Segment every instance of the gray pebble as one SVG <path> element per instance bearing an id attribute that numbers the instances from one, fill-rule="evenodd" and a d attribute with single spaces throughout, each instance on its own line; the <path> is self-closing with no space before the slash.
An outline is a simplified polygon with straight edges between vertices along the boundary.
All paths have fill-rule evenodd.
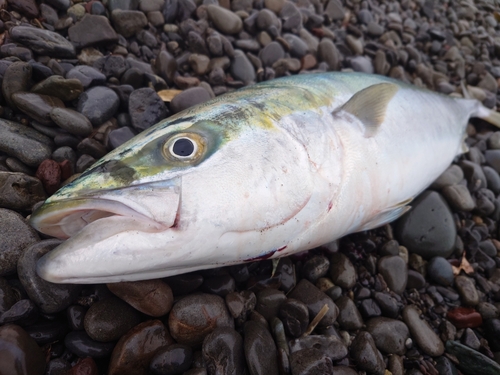
<path id="1" fill-rule="evenodd" d="M 116 43 L 118 39 L 118 36 L 110 24 L 108 18 L 103 16 L 86 14 L 82 19 L 68 29 L 68 36 L 71 42 L 78 48 L 83 48 L 95 45 L 102 45 Z"/>
<path id="2" fill-rule="evenodd" d="M 486 163 L 490 166 L 498 173 L 500 173 L 500 150 L 486 150 L 484 154 L 485 155 Z"/>
<path id="3" fill-rule="evenodd" d="M 254 81 L 256 77 L 255 70 L 253 66 L 243 51 L 239 50 L 234 50 L 234 58 L 231 63 L 231 74 L 234 78 L 243 82 L 246 84 L 250 83 Z"/>
<path id="4" fill-rule="evenodd" d="M 109 142 L 110 146 L 114 149 L 133 138 L 135 135 L 131 128 L 127 127 L 123 127 L 121 128 L 112 130 L 109 134 L 108 137 Z"/>
<path id="5" fill-rule="evenodd" d="M 72 69 L 66 74 L 66 78 L 71 79 L 78 79 L 81 83 L 85 89 L 91 86 L 103 85 L 106 81 L 106 76 L 94 68 L 89 66 L 83 65 L 79 65 Z"/>
<path id="6" fill-rule="evenodd" d="M 208 372 L 212 374 L 217 374 L 238 375 L 244 373 L 245 361 L 243 346 L 243 340 L 240 334 L 232 328 L 222 327 L 217 328 L 204 339 L 202 350 L 204 360 L 207 366 Z"/>
<path id="7" fill-rule="evenodd" d="M 27 46 L 37 54 L 60 58 L 72 58 L 76 57 L 75 49 L 72 43 L 59 34 L 52 31 L 42 29 L 34 27 L 22 26 L 16 26 L 11 28 L 9 33 L 12 40 Z"/>
<path id="8" fill-rule="evenodd" d="M 423 352 L 431 356 L 436 357 L 442 355 L 444 352 L 444 347 L 443 343 L 426 321 L 421 319 L 419 310 L 413 305 L 409 305 L 404 308 L 402 315 L 404 321 L 410 330 L 412 338 L 413 338 Z"/>
<path id="9" fill-rule="evenodd" d="M 427 267 L 427 274 L 429 278 L 438 284 L 444 286 L 448 286 L 452 284 L 454 280 L 454 276 L 451 264 L 443 257 L 434 257 L 428 262 Z"/>
<path id="10" fill-rule="evenodd" d="M 482 168 L 486 179 L 487 184 L 487 188 L 496 194 L 500 193 L 500 177 L 497 171 L 496 171 L 492 168 L 488 166 L 483 166 Z"/>
<path id="11" fill-rule="evenodd" d="M 314 348 L 318 349 L 329 356 L 332 361 L 336 361 L 346 357 L 348 354 L 348 350 L 346 345 L 342 342 L 340 338 L 334 335 L 308 335 L 296 339 L 289 342 L 290 350 L 291 353 L 302 350 L 314 347 Z"/>
<path id="12" fill-rule="evenodd" d="M 101 125 L 112 117 L 118 109 L 120 102 L 117 94 L 112 90 L 106 87 L 99 86 L 88 89 L 81 94 L 77 105 L 77 111 L 89 119 L 91 123 L 95 126 Z"/>
<path id="13" fill-rule="evenodd" d="M 133 126 L 137 131 L 142 131 L 148 128 L 162 120 L 167 116 L 167 109 L 161 98 L 159 96 L 152 88 L 142 88 L 131 92 L 129 99 L 129 112 Z"/>
<path id="14" fill-rule="evenodd" d="M 341 329 L 346 330 L 356 330 L 361 329 L 364 323 L 361 315 L 355 304 L 348 296 L 342 296 L 335 301 L 335 302 L 339 309 L 339 314 L 337 320 Z"/>
<path id="15" fill-rule="evenodd" d="M 479 352 L 457 342 L 449 340 L 446 344 L 446 351 L 457 358 L 459 362 L 458 361 L 457 367 L 466 374 L 496 375 L 500 373 L 500 365 L 494 361 Z"/>
<path id="16" fill-rule="evenodd" d="M 322 256 L 315 256 L 305 262 L 302 268 L 302 273 L 303 277 L 314 283 L 320 278 L 326 275 L 330 267 L 330 261 L 326 257 Z"/>
<path id="17" fill-rule="evenodd" d="M 183 91 L 184 92 L 180 93 L 173 98 L 170 104 L 170 109 L 174 114 L 195 105 L 200 104 L 210 99 L 210 95 L 207 90 L 202 87 L 194 87 Z"/>
<path id="18" fill-rule="evenodd" d="M 366 324 L 366 329 L 372 336 L 378 349 L 384 353 L 391 354 L 404 355 L 406 352 L 406 341 L 410 336 L 408 327 L 402 321 L 383 317 L 376 317 L 369 320 Z"/>
<path id="19" fill-rule="evenodd" d="M 476 306 L 479 302 L 479 297 L 478 292 L 476 288 L 472 279 L 464 275 L 460 275 L 455 278 L 455 285 L 462 299 L 464 305 L 469 306 Z"/>
<path id="20" fill-rule="evenodd" d="M 458 210 L 465 211 L 471 211 L 475 208 L 475 204 L 469 191 L 467 187 L 463 185 L 455 184 L 457 185 L 449 185 L 444 187 L 441 191 L 444 197 L 451 206 Z"/>
<path id="21" fill-rule="evenodd" d="M 268 67 L 272 66 L 278 60 L 285 57 L 285 52 L 282 46 L 277 42 L 272 42 L 267 45 L 260 51 L 259 56 L 263 64 L 263 66 Z"/>
<path id="22" fill-rule="evenodd" d="M 334 284 L 339 286 L 345 289 L 349 289 L 353 288 L 356 282 L 357 278 L 356 270 L 351 262 L 344 254 L 338 252 L 334 253 L 330 259 L 330 276 Z"/>
<path id="23" fill-rule="evenodd" d="M 52 109 L 57 107 L 64 108 L 64 103 L 58 98 L 45 95 L 25 92 L 20 92 L 12 94 L 11 99 L 18 109 L 38 122 L 43 125 L 51 125 L 52 123 L 50 116 Z"/>
<path id="24" fill-rule="evenodd" d="M 365 331 L 362 331 L 357 334 L 352 343 L 350 349 L 350 353 L 354 361 L 356 361 L 358 368 L 377 375 L 383 375 L 386 368 L 382 354 L 379 351 L 376 346 L 373 338 L 371 334 Z"/>
<path id="25" fill-rule="evenodd" d="M 277 316 L 281 306 L 287 299 L 283 292 L 275 289 L 268 288 L 261 291 L 257 293 L 257 303 L 255 309 L 260 314 L 268 321 Z"/>
<path id="26" fill-rule="evenodd" d="M 0 207 L 16 210 L 31 210 L 34 204 L 46 199 L 46 194 L 43 188 L 41 181 L 37 178 L 26 175 L 22 173 L 6 172 L 0 171 Z"/>
<path id="27" fill-rule="evenodd" d="M 91 134 L 93 130 L 92 124 L 90 122 L 85 116 L 78 112 L 74 110 L 67 108 L 59 108 L 57 107 L 52 109 L 50 113 L 51 118 L 58 126 L 72 134 L 80 136 L 87 136 Z"/>
<path id="28" fill-rule="evenodd" d="M 78 97 L 83 91 L 83 86 L 81 82 L 77 79 L 66 79 L 62 77 L 57 75 L 53 75 L 35 85 L 31 90 L 33 92 L 39 94 L 47 95 L 55 97 L 67 102 L 78 98 Z"/>
<path id="29" fill-rule="evenodd" d="M 447 186 L 457 184 L 463 180 L 464 176 L 463 170 L 459 166 L 454 164 L 447 168 L 445 172 L 444 172 L 432 183 L 431 188 L 439 190 Z"/>
<path id="30" fill-rule="evenodd" d="M 323 38 L 318 46 L 318 53 L 317 51 L 319 61 L 323 61 L 327 63 L 329 71 L 335 71 L 339 70 L 340 66 L 341 58 L 340 52 L 331 40 L 327 38 Z"/>
<path id="31" fill-rule="evenodd" d="M 374 67 L 371 61 L 371 60 L 366 57 L 362 56 L 357 56 L 351 59 L 350 58 L 350 63 L 353 70 L 357 72 L 361 72 L 369 74 L 373 74 L 374 72 Z"/>
<path id="32" fill-rule="evenodd" d="M 268 329 L 261 323 L 254 321 L 247 321 L 244 326 L 244 348 L 245 356 L 250 375 L 257 375 L 278 374 L 277 351 L 276 345 Z"/>
<path id="33" fill-rule="evenodd" d="M 403 293 L 406 287 L 407 282 L 408 278 L 408 271 L 407 266 L 404 260 L 399 256 L 385 256 L 380 258 L 378 262 L 378 271 L 384 278 L 389 288 L 394 292 L 398 294 Z"/>
<path id="34" fill-rule="evenodd" d="M 117 32 L 127 38 L 132 36 L 136 34 L 141 30 L 147 25 L 147 19 L 144 13 L 140 11 L 124 10 L 117 9 L 112 11 L 111 18 Z"/>
<path id="35" fill-rule="evenodd" d="M 333 372 L 333 365 L 331 359 L 323 352 L 315 348 L 309 348 L 293 352 L 290 357 L 290 366 L 292 375 L 311 375 L 318 374 L 331 375 Z"/>
<path id="36" fill-rule="evenodd" d="M 243 23 L 240 17 L 236 14 L 231 11 L 220 6 L 210 4 L 207 8 L 208 14 L 216 29 L 226 34 L 235 34 L 240 32 L 243 27 Z"/>
<path id="37" fill-rule="evenodd" d="M 16 108 L 14 103 L 11 98 L 12 95 L 18 92 L 24 92 L 29 91 L 29 87 L 31 86 L 32 68 L 30 64 L 24 62 L 18 61 L 8 65 L 3 75 L 2 88 L 2 93 L 4 98 L 11 107 Z"/>

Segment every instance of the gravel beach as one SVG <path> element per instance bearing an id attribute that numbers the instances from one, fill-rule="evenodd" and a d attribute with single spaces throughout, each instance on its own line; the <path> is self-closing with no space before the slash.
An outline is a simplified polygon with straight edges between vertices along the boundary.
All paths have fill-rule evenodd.
<path id="1" fill-rule="evenodd" d="M 467 129 L 469 152 L 461 156 L 412 204 L 412 210 L 391 225 L 342 238 L 334 245 L 281 259 L 273 276 L 271 261 L 260 261 L 155 280 L 99 285 L 50 284 L 35 275 L 35 261 L 62 242 L 36 232 L 25 220 L 35 207 L 110 151 L 156 123 L 184 109 L 241 87 L 287 75 L 331 71 L 352 71 L 384 75 L 447 95 L 462 95 L 462 85 L 488 108 L 496 108 L 500 81 L 500 1 L 411 0 L 394 1 L 360 0 L 0 0 L 0 375 L 145 375 L 150 374 L 183 375 L 353 375 L 357 374 L 394 375 L 500 375 L 500 131 L 479 120 L 472 120 Z"/>

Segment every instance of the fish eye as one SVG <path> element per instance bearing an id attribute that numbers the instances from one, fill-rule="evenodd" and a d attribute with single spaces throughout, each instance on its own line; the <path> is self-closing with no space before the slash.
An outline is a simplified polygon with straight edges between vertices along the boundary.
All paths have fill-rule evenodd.
<path id="1" fill-rule="evenodd" d="M 171 144 L 169 150 L 172 155 L 181 158 L 188 158 L 194 155 L 197 151 L 197 147 L 195 143 L 191 140 L 187 138 L 176 138 Z"/>

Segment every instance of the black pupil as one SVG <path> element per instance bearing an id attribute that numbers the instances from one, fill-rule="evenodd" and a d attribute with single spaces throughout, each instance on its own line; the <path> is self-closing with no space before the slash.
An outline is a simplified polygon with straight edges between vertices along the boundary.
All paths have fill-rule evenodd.
<path id="1" fill-rule="evenodd" d="M 184 138 L 176 140 L 173 146 L 173 153 L 178 156 L 185 157 L 185 156 L 189 156 L 193 153 L 194 149 L 194 145 L 192 141 L 188 139 Z"/>

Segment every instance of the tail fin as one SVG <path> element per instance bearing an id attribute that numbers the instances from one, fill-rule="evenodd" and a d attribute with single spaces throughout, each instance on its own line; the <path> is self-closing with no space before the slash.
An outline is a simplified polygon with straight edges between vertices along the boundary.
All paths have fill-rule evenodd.
<path id="1" fill-rule="evenodd" d="M 476 109 L 471 115 L 471 117 L 476 117 L 484 120 L 495 126 L 500 128 L 500 113 L 494 110 L 492 110 L 486 107 L 479 103 Z"/>

